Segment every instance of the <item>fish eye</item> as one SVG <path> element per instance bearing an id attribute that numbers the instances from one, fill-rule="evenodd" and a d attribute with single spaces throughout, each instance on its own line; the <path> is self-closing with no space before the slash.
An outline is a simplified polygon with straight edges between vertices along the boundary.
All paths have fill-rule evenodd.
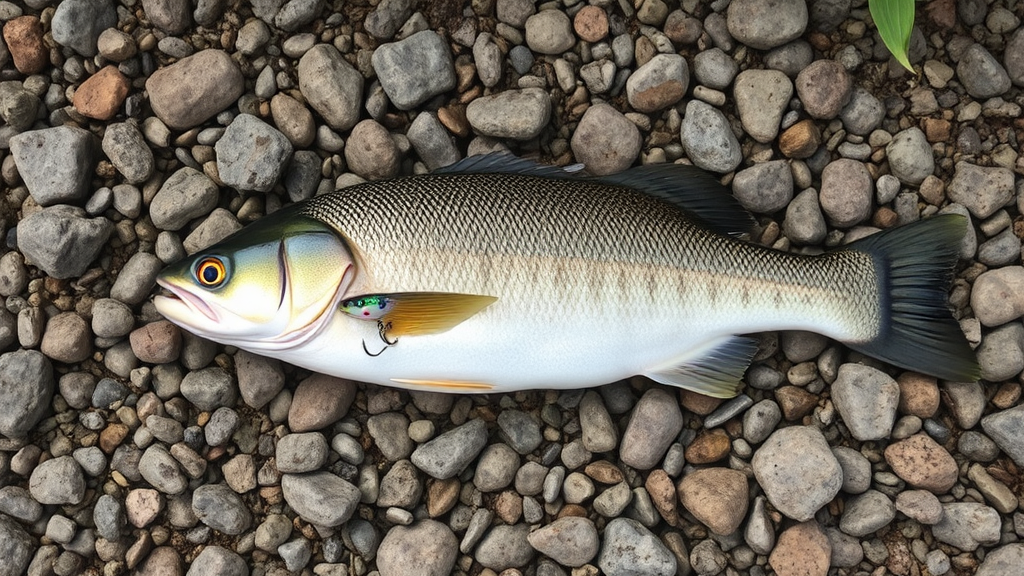
<path id="1" fill-rule="evenodd" d="M 221 258 L 212 256 L 199 260 L 193 270 L 193 274 L 197 282 L 203 286 L 209 288 L 215 288 L 221 285 L 227 278 L 227 269 L 225 264 Z"/>

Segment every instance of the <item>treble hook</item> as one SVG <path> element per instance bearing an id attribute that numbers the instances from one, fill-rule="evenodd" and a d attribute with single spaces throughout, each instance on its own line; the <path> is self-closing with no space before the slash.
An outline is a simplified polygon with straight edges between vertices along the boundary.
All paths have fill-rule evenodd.
<path id="1" fill-rule="evenodd" d="M 377 357 L 390 347 L 398 343 L 398 339 L 396 337 L 393 341 L 388 339 L 386 332 L 392 328 L 392 324 L 389 322 L 385 324 L 382 320 L 377 320 L 378 329 L 378 333 L 385 346 L 379 351 L 375 353 L 371 353 L 368 349 L 364 338 L 362 342 L 363 349 L 366 354 L 371 357 Z"/>

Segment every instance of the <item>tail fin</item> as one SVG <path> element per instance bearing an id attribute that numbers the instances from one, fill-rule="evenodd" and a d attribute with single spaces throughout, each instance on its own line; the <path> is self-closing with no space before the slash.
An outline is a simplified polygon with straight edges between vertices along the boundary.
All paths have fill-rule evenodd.
<path id="1" fill-rule="evenodd" d="M 883 320 L 880 335 L 869 343 L 847 344 L 854 349 L 897 366 L 952 381 L 977 381 L 981 375 L 979 365 L 958 323 L 951 315 L 947 302 L 947 295 L 967 224 L 966 217 L 948 213 L 867 237 L 850 244 L 847 248 L 868 253 L 874 257 L 882 288 Z"/>

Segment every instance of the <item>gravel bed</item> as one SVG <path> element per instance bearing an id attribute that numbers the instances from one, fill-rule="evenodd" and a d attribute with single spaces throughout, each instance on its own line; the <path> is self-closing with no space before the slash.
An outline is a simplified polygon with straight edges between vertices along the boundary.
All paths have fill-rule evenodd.
<path id="1" fill-rule="evenodd" d="M 1023 159 L 1019 156 L 1024 78 L 1024 4 L 1016 0 L 920 1 L 909 53 L 918 75 L 898 67 L 876 35 L 865 0 L 599 0 L 347 1 L 28 0 L 0 3 L 0 168 L 4 245 L 0 268 L 0 576 L 34 575 L 528 575 L 1024 575 L 1024 414 L 1020 376 L 1024 366 Z M 426 171 L 496 148 L 558 166 L 582 162 L 594 174 L 611 174 L 637 164 L 684 161 L 718 174 L 759 221 L 750 241 L 807 254 L 939 213 L 961 213 L 971 220 L 950 302 L 981 362 L 983 382 L 947 382 L 883 365 L 815 334 L 766 333 L 741 395 L 727 402 L 666 388 L 640 377 L 590 390 L 463 396 L 408 392 L 326 377 L 194 337 L 159 317 L 150 301 L 159 269 L 290 203 L 363 181 Z"/>

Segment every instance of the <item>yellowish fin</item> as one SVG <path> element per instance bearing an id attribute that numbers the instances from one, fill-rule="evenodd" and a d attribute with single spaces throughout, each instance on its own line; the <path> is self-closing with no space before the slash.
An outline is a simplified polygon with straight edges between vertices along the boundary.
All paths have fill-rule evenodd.
<path id="1" fill-rule="evenodd" d="M 454 380 L 434 380 L 414 379 L 392 378 L 391 381 L 397 384 L 406 385 L 417 387 L 429 387 L 440 388 L 455 391 L 461 390 L 468 391 L 484 391 L 493 389 L 494 386 L 486 383 Z"/>
<path id="2" fill-rule="evenodd" d="M 436 334 L 446 332 L 484 309 L 496 301 L 497 297 L 476 295 L 436 292 L 408 292 L 390 294 L 363 296 L 346 300 L 342 305 L 342 311 L 359 318 L 377 320 L 387 327 L 386 332 L 389 337 L 414 336 Z M 369 309 L 375 309 L 374 313 L 369 313 Z"/>

